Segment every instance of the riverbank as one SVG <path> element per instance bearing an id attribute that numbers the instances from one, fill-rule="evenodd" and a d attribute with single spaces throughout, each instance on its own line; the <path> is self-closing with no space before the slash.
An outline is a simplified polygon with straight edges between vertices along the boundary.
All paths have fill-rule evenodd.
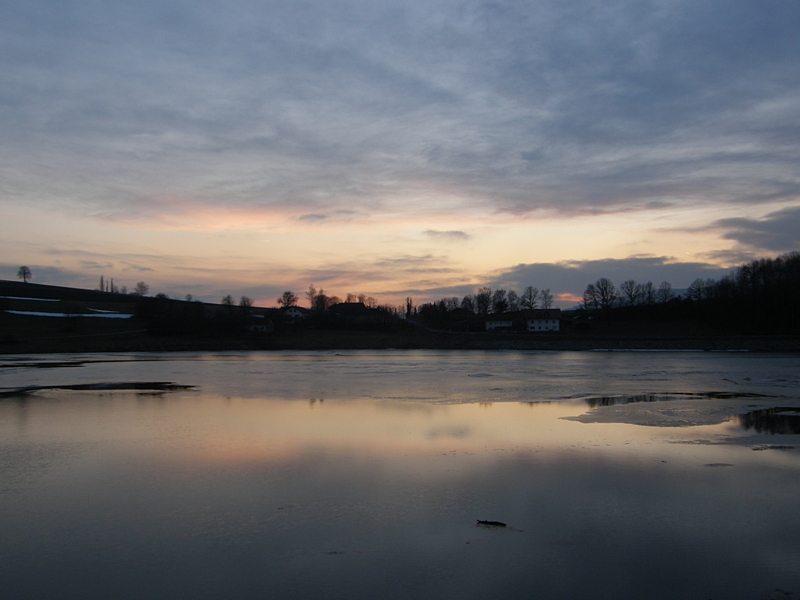
<path id="1" fill-rule="evenodd" d="M 371 350 L 398 349 L 561 351 L 645 351 L 668 350 L 782 352 L 800 352 L 800 338 L 793 336 L 604 336 L 569 333 L 539 334 L 509 334 L 436 332 L 417 330 L 394 331 L 298 330 L 275 334 L 260 334 L 203 339 L 186 336 L 153 336 L 145 330 L 131 330 L 74 335 L 68 334 L 43 335 L 34 331 L 30 335 L 7 338 L 0 344 L 0 354 L 78 353 L 93 352 L 142 352 L 320 350 Z"/>

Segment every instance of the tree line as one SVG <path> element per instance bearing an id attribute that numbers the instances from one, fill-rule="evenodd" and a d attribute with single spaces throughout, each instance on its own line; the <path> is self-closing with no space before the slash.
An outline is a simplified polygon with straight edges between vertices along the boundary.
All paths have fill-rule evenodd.
<path id="1" fill-rule="evenodd" d="M 437 302 L 421 305 L 420 310 L 424 306 L 433 306 L 439 310 L 452 311 L 459 309 L 475 315 L 499 314 L 529 309 L 547 309 L 552 307 L 554 297 L 549 289 L 539 289 L 532 286 L 527 286 L 520 295 L 515 290 L 495 289 L 485 286 L 477 290 L 475 294 L 467 294 L 463 298 L 453 297 L 443 298 Z M 406 307 L 410 305 L 411 299 L 407 298 Z"/>
<path id="2" fill-rule="evenodd" d="M 639 283 L 632 279 L 622 283 L 618 289 L 610 279 L 603 277 L 592 283 L 588 284 L 583 294 L 582 307 L 587 310 L 606 310 L 616 306 L 652 305 L 658 303 L 667 303 L 675 297 L 671 283 L 664 281 L 656 288 L 652 282 Z"/>
<path id="3" fill-rule="evenodd" d="M 792 252 L 778 257 L 753 260 L 736 268 L 728 275 L 718 280 L 711 278 L 696 278 L 683 295 L 675 295 L 669 282 L 663 282 L 656 288 L 650 281 L 643 284 L 628 279 L 617 288 L 609 278 L 601 278 L 586 287 L 581 308 L 611 318 L 623 318 L 634 315 L 631 310 L 657 318 L 691 318 L 708 324 L 722 331 L 734 331 L 742 333 L 800 334 L 800 304 L 797 300 L 800 296 L 800 253 Z"/>

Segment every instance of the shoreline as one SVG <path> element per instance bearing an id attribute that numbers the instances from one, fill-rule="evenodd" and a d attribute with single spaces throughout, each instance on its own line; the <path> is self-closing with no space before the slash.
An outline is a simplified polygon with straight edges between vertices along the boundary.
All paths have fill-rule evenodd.
<path id="1" fill-rule="evenodd" d="M 288 334 L 241 338 L 195 339 L 188 337 L 155 337 L 139 331 L 114 335 L 84 336 L 70 336 L 22 340 L 0 344 L 0 355 L 153 352 L 273 351 L 296 350 L 320 351 L 325 350 L 486 350 L 553 351 L 729 351 L 791 353 L 800 351 L 800 337 L 795 336 L 579 336 L 572 334 L 485 334 L 481 333 L 429 332 L 326 331 L 299 331 Z"/>

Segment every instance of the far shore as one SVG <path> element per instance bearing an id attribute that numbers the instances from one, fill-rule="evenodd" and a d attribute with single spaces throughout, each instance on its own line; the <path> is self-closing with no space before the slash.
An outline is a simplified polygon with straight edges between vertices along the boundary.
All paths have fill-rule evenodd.
<path id="1" fill-rule="evenodd" d="M 187 337 L 158 337 L 139 331 L 100 336 L 57 336 L 34 339 L 20 339 L 13 342 L 0 344 L 0 354 L 86 353 L 164 352 L 274 351 L 293 350 L 319 351 L 328 350 L 379 350 L 396 349 L 419 350 L 506 350 L 531 351 L 706 351 L 800 352 L 800 338 L 795 336 L 596 336 L 565 333 L 543 334 L 503 334 L 405 331 L 397 332 L 363 331 L 300 331 L 259 336 L 210 339 L 199 339 Z"/>

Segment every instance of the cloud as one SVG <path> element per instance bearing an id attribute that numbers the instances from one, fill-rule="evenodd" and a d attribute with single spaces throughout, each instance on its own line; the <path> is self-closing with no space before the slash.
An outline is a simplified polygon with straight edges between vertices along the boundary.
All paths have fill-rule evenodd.
<path id="1" fill-rule="evenodd" d="M 735 241 L 743 246 L 755 249 L 781 253 L 785 252 L 796 251 L 800 249 L 800 207 L 792 207 L 770 213 L 761 219 L 731 218 L 718 220 L 713 226 L 725 230 L 723 237 Z"/>
<path id="2" fill-rule="evenodd" d="M 327 215 L 312 213 L 304 214 L 297 218 L 301 221 L 312 222 L 319 222 L 324 221 L 329 218 Z"/>
<path id="3" fill-rule="evenodd" d="M 689 283 L 698 277 L 709 278 L 719 278 L 728 274 L 730 270 L 706 263 L 680 263 L 669 257 L 633 257 L 622 259 L 608 259 L 589 261 L 568 261 L 553 263 L 520 264 L 496 274 L 490 282 L 494 287 L 520 290 L 529 285 L 539 288 L 548 288 L 555 294 L 571 293 L 579 296 L 590 282 L 592 283 L 601 277 L 610 278 L 616 285 L 630 278 L 640 282 L 652 281 L 657 285 L 662 281 L 668 281 L 677 289 L 688 287 Z"/>
<path id="4" fill-rule="evenodd" d="M 339 209 L 380 210 L 390 206 L 413 215 L 433 209 L 442 189 L 469 211 L 526 214 L 542 208 L 578 214 L 659 204 L 755 203 L 796 198 L 800 192 L 796 166 L 800 157 L 800 14 L 791 3 L 734 1 L 724 3 L 622 1 L 611 5 L 591 0 L 500 3 L 479 1 L 378 3 L 350 0 L 314 8 L 279 1 L 226 5 L 96 4 L 67 2 L 5 3 L 0 10 L 0 162 L 3 166 L 2 202 L 26 201 L 104 218 L 156 218 L 165 211 L 188 211 L 204 205 L 242 210 L 291 210 L 308 223 Z M 152 198 L 194 198 L 190 204 L 147 201 Z"/>
<path id="5" fill-rule="evenodd" d="M 436 239 L 446 241 L 465 241 L 469 240 L 471 236 L 464 232 L 459 230 L 443 231 L 429 229 L 422 232 L 427 236 Z"/>

